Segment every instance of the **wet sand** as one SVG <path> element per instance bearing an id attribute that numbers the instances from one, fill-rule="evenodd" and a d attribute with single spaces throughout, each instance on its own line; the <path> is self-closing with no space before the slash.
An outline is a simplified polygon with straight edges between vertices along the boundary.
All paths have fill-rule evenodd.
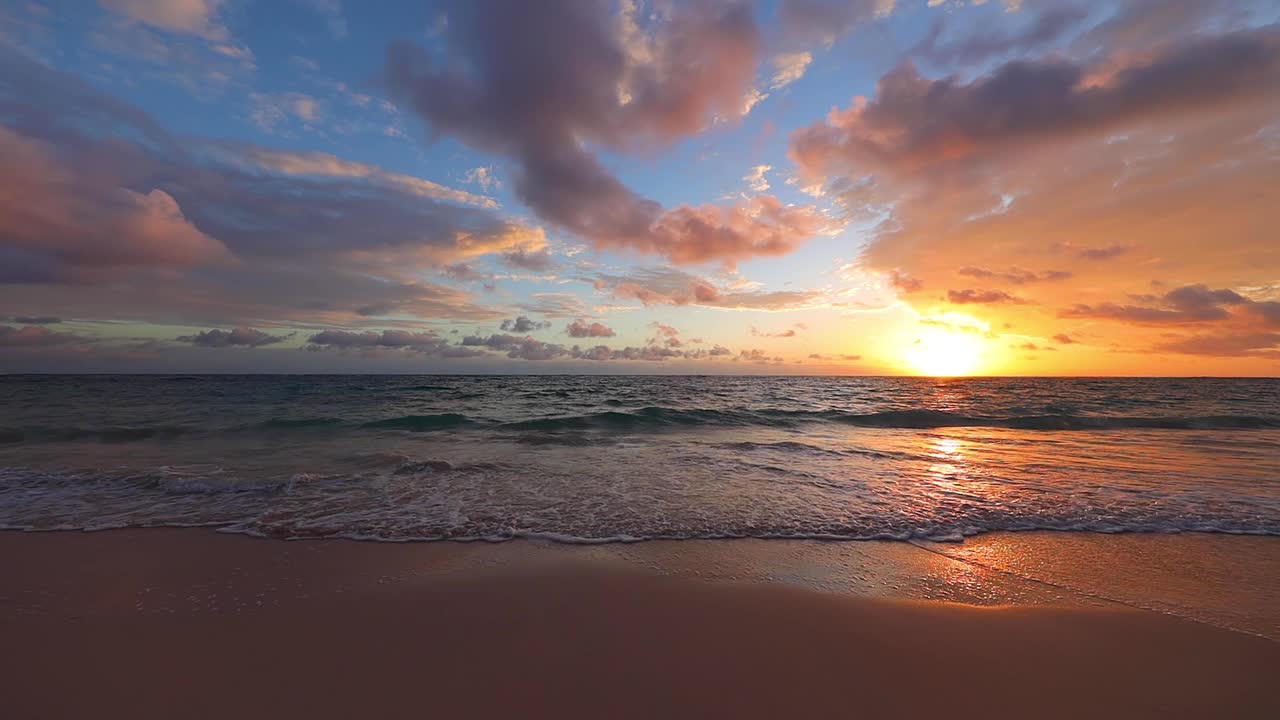
<path id="1" fill-rule="evenodd" d="M 392 545 L 338 541 L 284 542 L 225 535 L 206 530 L 149 529 L 98 533 L 1 534 L 0 673 L 5 717 L 31 718 L 274 717 L 669 717 L 1275 717 L 1280 715 L 1280 642 L 1130 606 L 901 543 L 689 542 L 571 548 L 533 543 Z M 1001 545 L 1006 558 L 1015 552 L 1016 538 Z"/>

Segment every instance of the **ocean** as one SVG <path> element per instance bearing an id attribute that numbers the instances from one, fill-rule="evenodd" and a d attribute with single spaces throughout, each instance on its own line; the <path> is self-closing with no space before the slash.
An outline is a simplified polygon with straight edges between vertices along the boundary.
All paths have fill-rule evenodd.
<path id="1" fill-rule="evenodd" d="M 29 530 L 86 530 L 149 526 L 216 526 L 225 531 L 286 539 L 332 537 L 387 541 L 547 539 L 575 544 L 653 539 L 792 538 L 956 541 L 991 531 L 1049 530 L 1081 532 L 1280 534 L 1280 379 L 949 379 L 816 377 L 464 376 L 5 376 L 0 377 L 0 527 Z"/>

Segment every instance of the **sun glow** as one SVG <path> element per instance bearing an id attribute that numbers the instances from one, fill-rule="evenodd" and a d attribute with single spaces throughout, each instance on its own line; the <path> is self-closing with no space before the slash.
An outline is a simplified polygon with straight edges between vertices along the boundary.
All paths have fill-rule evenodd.
<path id="1" fill-rule="evenodd" d="M 934 376 L 959 376 L 975 374 L 983 362 L 981 340 L 974 332 L 957 332 L 939 328 L 929 328 L 924 330 L 908 348 L 905 354 L 906 364 L 921 375 Z"/>

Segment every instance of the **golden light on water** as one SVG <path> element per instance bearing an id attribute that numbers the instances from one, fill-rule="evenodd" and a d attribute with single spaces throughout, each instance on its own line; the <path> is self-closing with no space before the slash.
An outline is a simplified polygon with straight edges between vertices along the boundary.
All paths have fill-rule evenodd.
<path id="1" fill-rule="evenodd" d="M 922 375 L 933 376 L 966 376 L 978 373 L 982 369 L 983 349 L 980 337 L 974 333 L 937 328 L 925 328 L 906 350 L 904 359 L 908 368 Z"/>

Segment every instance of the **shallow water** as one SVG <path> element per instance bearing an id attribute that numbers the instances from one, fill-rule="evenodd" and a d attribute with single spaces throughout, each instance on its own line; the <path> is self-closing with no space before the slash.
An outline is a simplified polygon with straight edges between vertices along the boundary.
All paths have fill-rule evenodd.
<path id="1" fill-rule="evenodd" d="M 988 531 L 1042 529 L 1117 532 L 1209 532 L 1280 534 L 1280 381 L 1249 379 L 970 379 L 671 377 L 205 376 L 0 376 L 0 527 L 63 529 L 158 525 L 218 525 L 233 531 L 287 538 L 333 536 L 388 540 L 547 538 L 575 542 L 676 538 L 767 537 L 954 540 Z"/>

